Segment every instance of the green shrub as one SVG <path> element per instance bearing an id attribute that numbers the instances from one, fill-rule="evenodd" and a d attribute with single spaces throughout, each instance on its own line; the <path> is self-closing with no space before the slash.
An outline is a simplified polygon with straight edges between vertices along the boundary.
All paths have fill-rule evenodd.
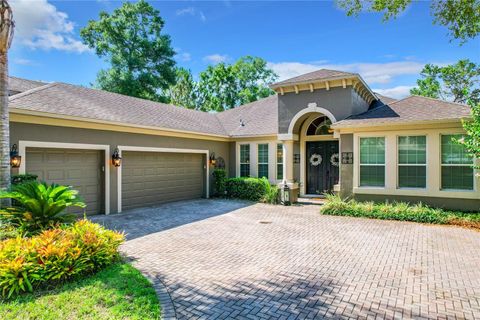
<path id="1" fill-rule="evenodd" d="M 0 288 L 3 296 L 8 297 L 26 291 L 32 291 L 36 288 L 58 281 L 62 281 L 86 273 L 95 271 L 112 263 L 119 257 L 118 250 L 119 245 L 124 241 L 124 235 L 108 230 L 99 225 L 86 220 L 80 220 L 71 225 L 44 231 L 38 235 L 30 238 L 23 238 L 19 237 L 6 240 L 0 242 Z"/>
<path id="2" fill-rule="evenodd" d="M 382 203 L 366 202 L 361 202 L 353 200 L 342 200 L 339 196 L 333 195 L 326 195 L 327 201 L 320 209 L 322 214 L 331 215 L 362 217 L 379 219 L 408 221 L 424 223 L 441 224 L 452 224 L 465 226 L 475 228 L 480 228 L 480 213 L 464 213 L 444 210 L 439 208 L 433 208 L 420 203 L 416 204 L 411 204 L 403 202 Z"/>
<path id="3" fill-rule="evenodd" d="M 26 173 L 28 174 L 21 174 L 13 175 L 11 178 L 11 183 L 14 184 L 20 184 L 28 182 L 37 181 L 35 180 L 39 177 L 36 175 Z"/>
<path id="4" fill-rule="evenodd" d="M 14 200 L 14 204 L 10 207 L 0 209 L 0 219 L 13 225 L 26 235 L 35 234 L 43 230 L 50 228 L 60 223 L 69 223 L 73 222 L 76 216 L 72 214 L 65 213 L 66 208 L 74 206 L 85 208 L 85 204 L 78 195 L 78 191 L 74 190 L 69 187 L 33 181 L 12 186 L 11 191 L 4 192 L 0 192 L 0 199 L 10 198 Z"/>
<path id="5" fill-rule="evenodd" d="M 229 197 L 248 200 L 255 201 L 259 201 L 263 199 L 266 193 L 266 188 L 265 179 L 240 177 L 242 178 L 230 178 L 226 180 L 226 190 Z"/>
<path id="6" fill-rule="evenodd" d="M 223 169 L 216 169 L 213 171 L 215 192 L 217 196 L 223 196 L 225 195 L 226 187 L 226 171 Z"/>
<path id="7" fill-rule="evenodd" d="M 275 185 L 271 185 L 267 179 L 266 178 L 262 178 L 263 182 L 265 185 L 265 189 L 266 191 L 264 196 L 261 201 L 267 203 L 272 204 L 278 204 L 280 199 L 279 200 L 279 195 L 280 189 Z"/>

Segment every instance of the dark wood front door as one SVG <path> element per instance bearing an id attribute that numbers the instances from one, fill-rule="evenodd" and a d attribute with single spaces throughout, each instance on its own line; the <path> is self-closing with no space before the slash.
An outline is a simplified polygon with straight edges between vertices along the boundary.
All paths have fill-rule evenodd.
<path id="1" fill-rule="evenodd" d="M 319 141 L 317 142 L 306 142 L 306 171 L 307 181 L 306 188 L 307 194 L 321 194 L 331 192 L 333 191 L 333 186 L 339 182 L 339 148 L 338 141 Z"/>

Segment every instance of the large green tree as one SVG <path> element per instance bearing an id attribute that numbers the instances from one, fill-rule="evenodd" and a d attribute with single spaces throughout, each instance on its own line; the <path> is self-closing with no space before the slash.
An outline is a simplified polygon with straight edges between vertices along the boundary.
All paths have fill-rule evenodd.
<path id="1" fill-rule="evenodd" d="M 480 103 L 480 65 L 479 65 L 467 59 L 461 60 L 454 64 L 445 66 L 440 66 L 429 64 L 425 65 L 421 73 L 421 79 L 417 80 L 417 87 L 411 89 L 410 93 L 412 94 L 462 103 L 469 101 L 474 104 Z"/>
<path id="2" fill-rule="evenodd" d="M 463 121 L 463 126 L 467 133 L 463 138 L 459 140 L 459 143 L 463 144 L 468 151 L 477 159 L 480 159 L 480 103 L 476 103 L 469 102 L 472 111 L 471 115 L 471 119 Z"/>
<path id="3" fill-rule="evenodd" d="M 176 71 L 176 81 L 175 85 L 171 86 L 168 91 L 169 95 L 169 102 L 174 105 L 183 107 L 191 109 L 198 109 L 198 84 L 194 80 L 191 71 L 183 68 L 178 68 Z"/>
<path id="4" fill-rule="evenodd" d="M 101 89 L 109 91 L 156 101 L 166 101 L 163 92 L 175 83 L 175 62 L 174 58 L 175 53 L 171 45 L 171 40 L 169 36 L 162 33 L 164 22 L 159 12 L 144 0 L 134 3 L 126 2 L 119 8 L 114 10 L 113 13 L 101 12 L 98 21 L 90 20 L 85 28 L 80 33 L 84 43 L 94 50 L 98 56 L 105 58 L 110 64 L 110 68 L 100 71 L 97 77 L 96 86 Z"/>
<path id="5" fill-rule="evenodd" d="M 459 40 L 461 44 L 476 37 L 480 32 L 480 0 L 433 0 L 431 3 L 431 9 L 434 23 L 448 28 L 452 40 L 454 39 Z M 336 0 L 339 7 L 345 9 L 349 16 L 355 16 L 364 11 L 376 12 L 383 13 L 384 22 L 401 14 L 414 0 Z"/>

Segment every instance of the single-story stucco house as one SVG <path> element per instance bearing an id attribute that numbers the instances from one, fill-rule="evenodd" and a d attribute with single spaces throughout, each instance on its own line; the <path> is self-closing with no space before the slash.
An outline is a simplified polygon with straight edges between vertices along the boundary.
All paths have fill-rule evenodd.
<path id="1" fill-rule="evenodd" d="M 77 188 L 86 200 L 89 214 L 114 212 L 171 201 L 210 196 L 212 188 L 212 173 L 214 166 L 225 166 L 229 176 L 267 177 L 272 184 L 286 182 L 294 193 L 304 197 L 335 191 L 358 199 L 419 201 L 436 206 L 466 210 L 478 210 L 480 206 L 479 178 L 472 167 L 473 159 L 451 138 L 464 134 L 461 120 L 470 116 L 469 106 L 416 96 L 396 100 L 374 93 L 359 74 L 323 69 L 270 85 L 275 95 L 221 113 L 207 113 L 64 83 L 45 83 L 16 78 L 10 78 L 10 103 L 11 145 L 15 144 L 22 159 L 20 167 L 12 169 L 12 173 L 33 173 L 43 180 L 72 185 Z M 122 157 L 120 166 L 112 166 L 112 154 L 116 151 Z"/>

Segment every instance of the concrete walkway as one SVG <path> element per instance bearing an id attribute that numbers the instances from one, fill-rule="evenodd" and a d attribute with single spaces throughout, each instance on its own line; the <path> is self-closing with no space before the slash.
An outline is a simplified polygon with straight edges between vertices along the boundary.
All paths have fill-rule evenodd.
<path id="1" fill-rule="evenodd" d="M 198 200 L 167 204 L 159 207 L 131 211 L 120 215 L 100 216 L 92 218 L 113 228 L 126 231 L 128 240 L 121 248 L 124 253 L 135 260 L 135 266 L 154 280 L 160 296 L 165 317 L 219 319 L 229 318 L 262 319 L 381 318 L 480 319 L 480 232 L 459 228 L 319 215 L 319 206 L 310 205 L 286 207 L 222 200 Z"/>

